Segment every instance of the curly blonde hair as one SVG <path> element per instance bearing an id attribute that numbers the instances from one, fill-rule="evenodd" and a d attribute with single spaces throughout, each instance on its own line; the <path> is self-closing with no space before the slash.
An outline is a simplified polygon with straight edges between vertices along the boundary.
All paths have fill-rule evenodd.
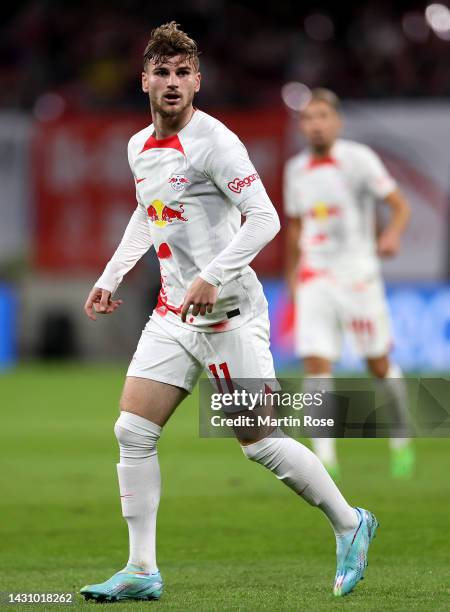
<path id="1" fill-rule="evenodd" d="M 153 61 L 158 64 L 166 61 L 170 58 L 179 55 L 191 62 L 195 70 L 199 71 L 199 54 L 196 42 L 183 31 L 179 29 L 179 25 L 174 21 L 172 21 L 152 30 L 151 34 L 143 55 L 143 60 L 144 70 L 146 69 L 149 62 Z"/>

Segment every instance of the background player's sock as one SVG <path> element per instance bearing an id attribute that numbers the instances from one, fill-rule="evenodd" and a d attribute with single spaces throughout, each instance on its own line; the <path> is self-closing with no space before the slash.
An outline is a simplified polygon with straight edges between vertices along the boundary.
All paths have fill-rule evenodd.
<path id="1" fill-rule="evenodd" d="M 378 383 L 390 407 L 393 421 L 396 425 L 396 429 L 402 434 L 398 437 L 394 437 L 390 438 L 390 445 L 393 450 L 403 448 L 410 443 L 409 432 L 410 434 L 409 421 L 409 415 L 407 393 L 406 387 L 401 368 L 396 363 L 391 363 L 385 378 L 379 379 Z"/>
<path id="2" fill-rule="evenodd" d="M 332 438 L 312 438 L 311 442 L 313 450 L 320 460 L 331 473 L 333 477 L 338 477 L 338 464 L 336 452 L 336 441 Z M 334 380 L 331 373 L 322 373 L 324 374 L 311 375 L 305 376 L 303 383 L 303 392 L 312 394 L 325 391 L 329 393 L 333 392 L 334 388 Z"/>
<path id="3" fill-rule="evenodd" d="M 410 438 L 410 423 L 408 405 L 407 391 L 402 371 L 397 364 L 391 363 L 385 378 L 381 379 L 377 381 L 383 395 L 384 402 L 389 406 L 390 418 L 395 424 L 395 431 L 396 437 L 390 437 L 391 459 L 391 467 L 390 465 L 391 476 L 395 478 L 410 478 L 413 476 L 415 464 L 415 454 Z"/>
<path id="4" fill-rule="evenodd" d="M 283 482 L 312 505 L 317 506 L 322 509 L 330 521 L 337 537 L 348 530 L 357 527 L 359 520 L 356 510 L 348 504 L 332 479 L 316 455 L 305 446 L 293 439 L 284 435 L 282 431 L 278 429 L 270 436 L 252 444 L 242 447 L 244 454 L 250 459 L 264 466 L 274 473 L 278 479 Z"/>
<path id="5" fill-rule="evenodd" d="M 130 552 L 128 564 L 132 564 L 142 568 L 147 572 L 152 573 L 157 570 L 155 546 L 156 526 L 156 519 L 161 489 L 161 480 L 156 445 L 161 433 L 161 427 L 143 417 L 122 411 L 114 429 L 120 448 L 120 462 L 117 466 L 122 509 L 122 513 L 128 524 Z"/>

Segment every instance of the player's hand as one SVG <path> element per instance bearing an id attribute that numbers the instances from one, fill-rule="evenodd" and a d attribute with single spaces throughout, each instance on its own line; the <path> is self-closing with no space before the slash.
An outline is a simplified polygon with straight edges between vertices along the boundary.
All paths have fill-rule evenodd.
<path id="1" fill-rule="evenodd" d="M 192 283 L 187 292 L 182 306 L 181 315 L 181 319 L 184 323 L 186 320 L 187 313 L 191 305 L 193 305 L 192 314 L 194 317 L 200 314 L 204 316 L 207 313 L 211 313 L 217 300 L 218 289 L 200 277 L 197 277 Z"/>
<path id="2" fill-rule="evenodd" d="M 102 314 L 110 314 L 116 310 L 123 302 L 120 299 L 116 300 L 111 300 L 111 292 L 97 287 L 93 287 L 89 294 L 84 306 L 84 310 L 87 316 L 92 320 L 97 320 L 94 312 Z"/>
<path id="3" fill-rule="evenodd" d="M 397 230 L 386 228 L 380 235 L 378 239 L 377 247 L 377 251 L 380 256 L 385 257 L 391 257 L 397 254 L 400 248 L 400 234 Z"/>

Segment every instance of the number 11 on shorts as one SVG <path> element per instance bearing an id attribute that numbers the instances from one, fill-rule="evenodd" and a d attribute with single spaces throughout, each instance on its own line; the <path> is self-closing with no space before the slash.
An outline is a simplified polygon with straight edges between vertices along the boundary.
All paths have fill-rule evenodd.
<path id="1" fill-rule="evenodd" d="M 226 362 L 219 364 L 219 368 L 223 374 L 222 380 L 225 379 L 227 384 L 228 390 L 231 394 L 234 390 L 228 366 Z M 223 390 L 221 382 L 221 378 L 219 376 L 216 364 L 209 364 L 208 368 L 214 377 L 218 388 L 219 393 L 223 393 Z"/>

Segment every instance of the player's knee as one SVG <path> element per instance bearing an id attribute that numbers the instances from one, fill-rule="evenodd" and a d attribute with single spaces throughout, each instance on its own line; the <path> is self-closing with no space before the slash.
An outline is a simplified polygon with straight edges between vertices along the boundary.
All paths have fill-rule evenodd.
<path id="1" fill-rule="evenodd" d="M 145 459 L 157 453 L 157 443 L 161 433 L 161 427 L 149 420 L 129 412 L 122 411 L 114 427 L 115 435 L 119 444 L 121 457 L 137 459 Z"/>
<path id="2" fill-rule="evenodd" d="M 306 376 L 318 378 L 331 377 L 332 373 L 332 364 L 330 360 L 322 357 L 314 356 L 308 356 L 304 358 L 304 370 Z"/>
<path id="3" fill-rule="evenodd" d="M 250 460 L 255 461 L 256 459 L 257 454 L 254 448 L 254 444 L 242 445 L 241 443 L 241 448 L 245 456 Z"/>
<path id="4" fill-rule="evenodd" d="M 371 373 L 377 378 L 383 378 L 387 377 L 390 367 L 389 358 L 386 356 L 378 358 L 374 358 L 368 359 L 368 366 Z"/>
<path id="5" fill-rule="evenodd" d="M 266 437 L 256 442 L 249 444 L 241 444 L 241 447 L 244 454 L 249 460 L 257 462 L 262 462 L 267 455 L 267 454 L 271 452 L 271 448 L 277 444 L 277 439 L 272 437 Z"/>

